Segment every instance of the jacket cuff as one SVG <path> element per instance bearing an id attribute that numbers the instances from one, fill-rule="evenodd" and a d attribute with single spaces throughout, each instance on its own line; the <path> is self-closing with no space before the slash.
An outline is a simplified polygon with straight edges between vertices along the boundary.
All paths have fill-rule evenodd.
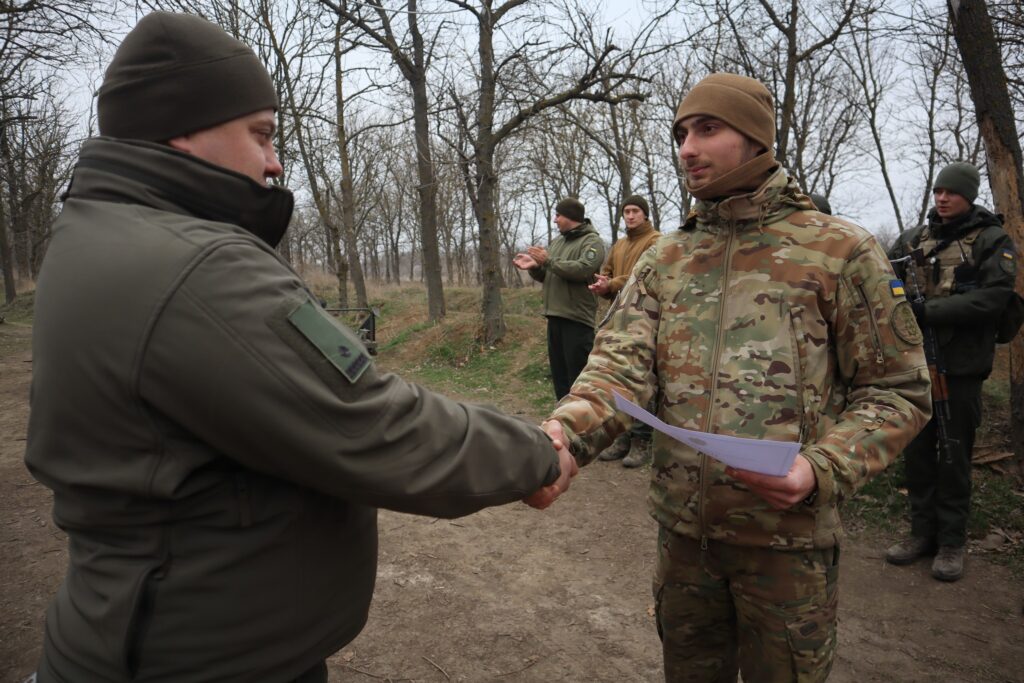
<path id="1" fill-rule="evenodd" d="M 811 463 L 817 482 L 817 489 L 808 497 L 809 501 L 804 502 L 814 508 L 830 507 L 837 504 L 837 493 L 831 463 L 822 453 L 811 446 L 801 450 L 797 457 L 804 457 Z"/>

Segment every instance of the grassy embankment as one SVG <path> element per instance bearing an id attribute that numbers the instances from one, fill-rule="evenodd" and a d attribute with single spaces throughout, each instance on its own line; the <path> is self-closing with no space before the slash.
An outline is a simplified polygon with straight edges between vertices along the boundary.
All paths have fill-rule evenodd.
<path id="1" fill-rule="evenodd" d="M 378 322 L 379 365 L 415 382 L 462 400 L 491 404 L 529 419 L 541 419 L 553 405 L 546 355 L 544 319 L 540 316 L 540 291 L 536 286 L 503 291 L 508 334 L 500 345 L 488 348 L 478 343 L 480 294 L 478 289 L 450 288 L 446 291 L 447 316 L 440 325 L 427 321 L 425 290 L 418 285 L 372 289 L 370 299 L 382 314 Z M 977 551 L 997 561 L 1010 563 L 1020 575 L 1024 572 L 1024 487 L 1016 478 L 1000 471 L 1000 460 L 991 465 L 974 467 L 974 499 L 969 531 Z M 901 459 L 844 505 L 844 520 L 855 533 L 896 535 L 907 531 L 907 506 Z M 989 458 L 1008 451 L 1009 396 L 1007 348 L 1000 347 L 995 371 L 983 390 L 984 421 L 977 438 L 976 457 Z M 19 298 L 11 308 L 0 307 L 0 314 L 19 326 L 31 322 L 31 294 Z M 330 300 L 330 291 L 324 287 L 321 295 Z"/>

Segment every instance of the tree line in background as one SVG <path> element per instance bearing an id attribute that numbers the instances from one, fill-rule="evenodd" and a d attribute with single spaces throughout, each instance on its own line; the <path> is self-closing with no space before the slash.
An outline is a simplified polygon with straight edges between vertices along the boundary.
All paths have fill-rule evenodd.
<path id="1" fill-rule="evenodd" d="M 607 3 L 602 12 L 584 0 L 71 0 L 0 0 L 0 259 L 7 301 L 16 296 L 18 282 L 34 280 L 79 144 L 96 130 L 87 104 L 68 101 L 67 73 L 93 70 L 96 82 L 121 32 L 150 9 L 184 11 L 204 16 L 254 48 L 270 67 L 281 100 L 277 144 L 286 173 L 279 181 L 296 191 L 297 211 L 280 251 L 300 272 L 320 268 L 336 276 L 340 304 L 367 306 L 367 282 L 423 281 L 432 320 L 445 316 L 444 285 L 471 285 L 483 288 L 481 340 L 492 344 L 505 334 L 501 288 L 522 283 L 510 260 L 522 246 L 551 239 L 551 208 L 562 195 L 582 197 L 594 222 L 618 236 L 618 205 L 632 192 L 648 196 L 654 225 L 673 228 L 691 208 L 669 131 L 676 105 L 687 89 L 712 70 L 742 73 L 761 79 L 776 97 L 778 132 L 776 155 L 805 189 L 855 205 L 837 209 L 854 217 L 868 204 L 886 207 L 892 223 L 868 226 L 884 241 L 925 220 L 934 175 L 948 161 L 965 160 L 990 170 L 996 209 L 1007 214 L 1008 232 L 1024 247 L 1019 131 L 1024 120 L 1024 0 L 950 0 L 947 6 L 923 0 L 671 0 Z M 1024 349 L 1015 352 L 1017 401 L 1024 407 Z M 885 193 L 857 190 L 867 180 Z"/>

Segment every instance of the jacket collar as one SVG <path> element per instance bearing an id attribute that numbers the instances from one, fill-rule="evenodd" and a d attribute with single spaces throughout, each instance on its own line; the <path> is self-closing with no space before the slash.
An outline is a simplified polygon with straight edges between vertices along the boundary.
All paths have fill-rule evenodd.
<path id="1" fill-rule="evenodd" d="M 293 207 L 293 193 L 281 187 L 262 185 L 245 176 L 160 144 L 133 140 L 98 137 L 84 143 L 68 189 L 63 198 L 87 199 L 141 205 L 207 220 L 232 224 L 244 228 L 273 247 L 279 243 L 288 226 Z"/>
<path id="2" fill-rule="evenodd" d="M 966 213 L 947 222 L 942 221 L 934 207 L 928 212 L 928 232 L 937 238 L 941 239 L 967 233 L 971 230 L 989 225 L 1002 225 L 1002 216 L 995 214 L 980 206 L 972 204 L 970 208 Z"/>
<path id="3" fill-rule="evenodd" d="M 649 220 L 646 220 L 633 230 L 625 229 L 626 237 L 629 240 L 634 240 L 639 239 L 652 232 L 655 232 L 653 226 Z"/>
<path id="4" fill-rule="evenodd" d="M 589 232 L 596 232 L 596 230 L 591 223 L 589 218 L 585 218 L 579 225 L 567 231 L 561 233 L 561 236 L 568 240 L 575 239 Z"/>
<path id="5" fill-rule="evenodd" d="M 781 165 L 761 186 L 752 192 L 728 197 L 718 200 L 698 200 L 684 227 L 695 226 L 713 232 L 732 230 L 760 229 L 764 226 L 781 220 L 797 210 L 816 210 L 810 199 L 801 192 L 795 181 L 788 176 Z"/>

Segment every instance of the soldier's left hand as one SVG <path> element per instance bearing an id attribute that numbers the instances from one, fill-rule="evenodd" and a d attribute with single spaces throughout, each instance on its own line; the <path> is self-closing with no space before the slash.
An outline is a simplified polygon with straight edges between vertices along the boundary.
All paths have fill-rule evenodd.
<path id="1" fill-rule="evenodd" d="M 787 509 L 804 501 L 817 489 L 817 481 L 815 472 L 809 461 L 801 455 L 797 455 L 787 476 L 777 477 L 749 471 L 727 467 L 726 474 L 747 485 L 750 490 L 777 509 Z"/>
<path id="2" fill-rule="evenodd" d="M 527 254 L 519 253 L 513 258 L 513 262 L 516 267 L 521 270 L 529 270 L 538 267 L 539 264 L 531 257 Z"/>
<path id="3" fill-rule="evenodd" d="M 531 246 L 527 248 L 527 252 L 539 265 L 543 266 L 548 259 L 548 254 L 545 248 L 537 246 Z"/>

